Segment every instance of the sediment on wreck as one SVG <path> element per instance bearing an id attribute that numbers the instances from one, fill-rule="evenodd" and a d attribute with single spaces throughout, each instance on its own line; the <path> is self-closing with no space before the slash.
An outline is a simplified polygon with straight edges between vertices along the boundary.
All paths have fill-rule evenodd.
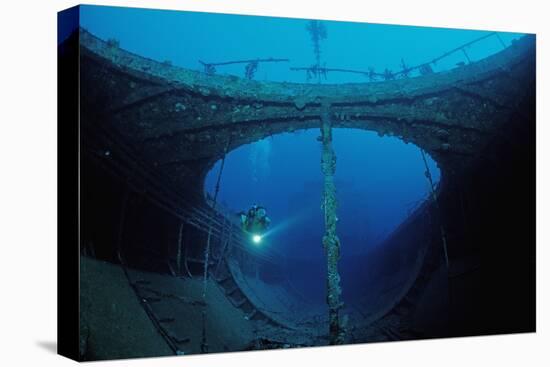
<path id="1" fill-rule="evenodd" d="M 329 338 L 330 344 L 343 344 L 345 331 L 344 322 L 344 317 L 341 318 L 339 312 L 343 305 L 340 299 L 341 292 L 340 281 L 340 276 L 338 272 L 338 261 L 340 257 L 340 241 L 336 233 L 336 225 L 337 221 L 336 210 L 337 206 L 336 189 L 334 182 L 334 177 L 336 166 L 336 156 L 332 146 L 332 131 L 330 119 L 330 104 L 326 103 L 322 103 L 321 124 L 321 132 L 322 152 L 321 167 L 324 178 L 323 199 L 322 207 L 324 211 L 325 229 L 325 233 L 323 237 L 323 244 L 327 258 L 327 302 L 329 309 Z"/>

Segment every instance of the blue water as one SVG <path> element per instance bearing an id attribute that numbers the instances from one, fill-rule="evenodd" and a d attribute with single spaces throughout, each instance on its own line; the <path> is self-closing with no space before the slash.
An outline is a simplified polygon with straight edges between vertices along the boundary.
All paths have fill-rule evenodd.
<path id="1" fill-rule="evenodd" d="M 236 211 L 245 209 L 256 202 L 268 208 L 274 227 L 283 226 L 270 234 L 278 240 L 276 245 L 279 250 L 301 257 L 321 256 L 320 246 L 323 228 L 321 205 L 322 179 L 320 161 L 321 145 L 316 139 L 319 135 L 319 129 L 312 129 L 301 132 L 281 134 L 239 148 L 228 154 L 222 174 L 220 191 L 218 196 L 220 203 Z M 334 129 L 333 146 L 337 156 L 337 166 L 335 178 L 339 203 L 338 218 L 338 230 L 346 247 L 345 256 L 363 252 L 370 246 L 375 246 L 400 223 L 427 193 L 429 187 L 424 173 L 425 169 L 418 146 L 407 144 L 394 137 L 380 137 L 374 132 L 352 129 Z M 212 195 L 220 167 L 219 161 L 206 177 L 205 189 Z M 435 181 L 439 181 L 439 170 L 433 160 L 429 159 L 429 166 Z"/>
<path id="2" fill-rule="evenodd" d="M 324 296 L 324 277 L 326 262 L 322 245 L 324 226 L 321 204 L 323 185 L 320 163 L 321 145 L 316 139 L 319 135 L 319 129 L 311 129 L 302 132 L 281 134 L 236 149 L 227 155 L 222 173 L 218 202 L 234 211 L 244 210 L 255 203 L 266 207 L 272 220 L 272 230 L 268 232 L 260 251 L 277 259 L 279 254 L 305 263 L 297 269 L 288 270 L 295 283 L 302 284 L 304 293 L 321 302 Z M 350 291 L 347 285 L 355 281 L 361 269 L 350 267 L 354 259 L 383 244 L 384 239 L 428 196 L 429 188 L 424 172 L 425 168 L 419 148 L 412 144 L 406 144 L 396 137 L 380 137 L 374 132 L 352 129 L 335 129 L 333 133 L 333 146 L 337 156 L 337 165 L 335 179 L 338 203 L 338 222 L 337 231 L 342 244 L 341 261 L 344 295 Z M 205 184 L 205 190 L 212 195 L 221 165 L 219 161 L 208 174 Z M 435 162 L 428 157 L 429 168 L 435 182 L 439 182 L 440 173 Z"/>
<path id="3" fill-rule="evenodd" d="M 160 61 L 170 60 L 174 65 L 203 71 L 199 61 L 212 62 L 273 57 L 291 59 L 288 63 L 260 64 L 255 80 L 306 82 L 305 73 L 289 71 L 289 66 L 311 66 L 315 61 L 309 34 L 306 30 L 307 20 L 107 7 L 81 6 L 81 25 L 100 38 L 118 40 L 121 48 Z M 316 263 L 321 270 L 324 260 L 321 242 L 323 228 L 321 202 L 320 144 L 316 139 L 320 132 L 316 129 L 290 134 L 282 134 L 236 149 L 227 155 L 218 201 L 236 211 L 245 210 L 254 203 L 265 205 L 274 225 L 265 244 L 266 253 L 273 252 Z M 419 148 L 393 137 L 381 137 L 368 131 L 336 129 L 334 133 L 334 146 L 337 156 L 336 184 L 338 191 L 338 233 L 342 241 L 343 290 L 354 275 L 345 275 L 347 260 L 381 245 L 385 239 L 429 193 Z M 489 33 L 484 31 L 430 28 L 325 21 L 328 38 L 321 43 L 321 64 L 331 67 L 365 70 L 372 66 L 378 73 L 387 68 L 398 72 L 402 58 L 408 66 L 426 62 L 458 46 Z M 468 48 L 468 55 L 473 62 L 502 50 L 503 46 L 496 37 L 490 37 Z M 432 66 L 436 72 L 448 70 L 467 60 L 460 51 Z M 365 76 L 337 73 L 331 73 L 323 83 L 366 82 Z M 244 65 L 217 67 L 217 73 L 243 76 Z M 219 161 L 207 176 L 204 190 L 212 193 L 219 168 Z M 321 294 L 324 284 L 322 272 L 309 275 Z M 506 46 L 521 34 L 499 33 Z M 435 162 L 429 158 L 429 167 L 437 183 L 440 174 Z"/>
<path id="4" fill-rule="evenodd" d="M 263 64 L 258 68 L 257 79 L 262 80 L 305 82 L 306 78 L 303 72 L 288 71 L 289 66 L 309 66 L 315 63 L 309 34 L 305 30 L 308 20 L 299 19 L 246 16 L 204 13 L 93 6 L 81 6 L 81 25 L 99 37 L 105 39 L 116 38 L 122 48 L 159 61 L 169 60 L 175 65 L 193 69 L 203 70 L 198 60 L 213 62 L 269 57 L 290 59 L 289 63 Z M 458 46 L 488 33 L 483 31 L 417 27 L 345 22 L 325 21 L 328 36 L 321 46 L 322 63 L 329 67 L 339 67 L 363 70 L 373 67 L 380 73 L 386 68 L 396 71 L 400 69 L 401 59 L 409 66 L 426 62 Z M 468 54 L 473 61 L 503 49 L 500 43 L 494 36 L 468 48 Z M 366 81 L 364 76 L 336 73 L 329 75 L 327 82 L 332 83 Z M 465 60 L 464 54 L 457 53 L 435 65 L 435 71 L 446 70 Z M 218 72 L 243 75 L 244 65 L 218 67 Z M 500 37 L 507 45 L 521 34 L 500 32 Z"/>

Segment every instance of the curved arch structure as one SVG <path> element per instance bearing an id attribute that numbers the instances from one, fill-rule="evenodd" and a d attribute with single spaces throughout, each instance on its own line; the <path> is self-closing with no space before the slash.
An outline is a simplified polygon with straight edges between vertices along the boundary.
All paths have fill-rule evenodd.
<path id="1" fill-rule="evenodd" d="M 203 240 L 198 233 L 189 239 L 182 235 L 183 220 L 194 229 L 202 230 L 210 224 L 191 210 L 197 206 L 217 219 L 213 233 L 219 238 L 215 277 L 235 303 L 251 317 L 259 317 L 252 298 L 240 294 L 229 264 L 223 262 L 227 231 L 224 217 L 207 206 L 202 192 L 205 175 L 229 144 L 229 150 L 274 134 L 320 127 L 321 105 L 329 105 L 328 111 L 333 127 L 351 127 L 375 131 L 381 135 L 393 135 L 422 148 L 438 162 L 442 176 L 439 217 L 434 218 L 432 205 L 425 204 L 388 239 L 398 245 L 412 241 L 425 243 L 422 254 L 410 253 L 413 262 L 419 259 L 414 276 L 387 304 L 389 308 L 369 322 L 377 328 L 375 334 L 430 307 L 430 300 L 442 297 L 434 283 L 443 265 L 438 223 L 444 221 L 448 235 L 450 261 L 448 296 L 453 302 L 441 316 L 430 311 L 434 319 L 449 320 L 450 326 L 424 332 L 429 336 L 453 336 L 488 333 L 530 331 L 534 326 L 533 214 L 535 91 L 535 37 L 526 36 L 494 56 L 448 71 L 420 77 L 381 82 L 333 85 L 258 82 L 231 76 L 207 75 L 134 55 L 81 29 L 67 43 L 79 41 L 81 150 L 86 161 L 83 172 L 95 180 L 82 187 L 100 186 L 105 176 L 96 166 L 106 167 L 115 174 L 121 190 L 133 193 L 126 210 L 127 194 L 119 206 L 129 213 L 120 220 L 120 229 L 112 229 L 115 252 L 126 242 L 140 242 L 143 249 L 155 241 L 159 257 L 172 270 L 171 259 L 181 255 L 182 242 L 199 248 Z M 101 205 L 93 202 L 93 194 L 84 205 L 86 216 L 103 215 Z M 124 230 L 124 221 L 134 221 L 133 233 Z M 367 329 L 358 340 L 374 340 Z M 143 198 L 154 201 L 155 210 L 145 206 Z M 516 217 L 506 214 L 510 206 L 520 214 Z M 185 252 L 185 269 L 194 256 Z M 160 221 L 159 207 L 167 217 Z M 112 197 L 119 201 L 120 193 L 114 192 Z"/>
<path id="2" fill-rule="evenodd" d="M 334 127 L 354 127 L 397 136 L 426 150 L 438 163 L 444 175 L 460 170 L 479 154 L 491 137 L 500 133 L 517 113 L 517 108 L 533 84 L 535 59 L 534 38 L 528 35 L 498 54 L 453 70 L 427 76 L 383 82 L 331 85 L 260 82 L 230 76 L 213 76 L 155 61 L 133 54 L 101 40 L 81 29 L 80 46 L 83 120 L 84 124 L 108 124 L 139 150 L 141 158 L 154 165 L 181 186 L 190 179 L 202 180 L 210 165 L 220 158 L 229 139 L 231 149 L 273 134 L 320 126 L 321 100 L 331 104 L 330 113 Z M 188 177 L 189 168 L 196 177 Z"/>

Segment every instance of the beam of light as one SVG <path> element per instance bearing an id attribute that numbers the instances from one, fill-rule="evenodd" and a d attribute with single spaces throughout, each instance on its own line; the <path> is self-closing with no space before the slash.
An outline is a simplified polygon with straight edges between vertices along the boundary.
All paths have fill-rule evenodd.
<path id="1" fill-rule="evenodd" d="M 269 230 L 262 234 L 262 240 L 265 240 L 268 236 L 270 237 L 278 233 L 286 231 L 290 228 L 297 225 L 306 218 L 312 215 L 315 215 L 315 211 L 319 210 L 318 207 L 304 207 L 303 209 L 293 215 L 288 217 L 284 220 L 277 223 L 277 225 L 271 227 Z M 279 257 L 284 256 L 276 247 L 270 246 L 268 245 L 266 249 L 265 245 L 263 251 Z"/>
<path id="2" fill-rule="evenodd" d="M 280 232 L 289 228 L 295 225 L 307 217 L 315 214 L 316 207 L 312 207 L 308 208 L 304 208 L 299 212 L 296 213 L 292 216 L 287 217 L 286 219 L 280 222 L 276 225 L 272 227 L 266 232 L 262 235 L 265 237 L 269 235 L 273 235 L 275 233 Z"/>
<path id="3" fill-rule="evenodd" d="M 261 234 L 253 234 L 250 238 L 251 242 L 259 253 L 261 252 L 262 256 L 267 256 L 280 260 L 284 255 L 277 249 L 273 245 L 272 241 L 266 241 L 266 237 L 271 236 L 277 233 L 282 232 L 296 225 L 305 218 L 311 215 L 314 215 L 318 208 L 319 207 L 305 207 L 301 210 L 292 216 L 288 217 L 283 221 L 272 227 L 267 231 Z"/>

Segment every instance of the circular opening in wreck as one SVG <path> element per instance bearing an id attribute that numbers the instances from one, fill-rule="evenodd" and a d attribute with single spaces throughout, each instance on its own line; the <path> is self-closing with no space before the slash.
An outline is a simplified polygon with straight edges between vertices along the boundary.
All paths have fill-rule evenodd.
<path id="1" fill-rule="evenodd" d="M 337 192 L 337 232 L 341 242 L 341 257 L 339 263 L 343 300 L 359 318 L 369 319 L 393 302 L 416 274 L 424 243 L 395 238 L 401 223 L 411 219 L 428 198 L 430 193 L 425 164 L 419 148 L 394 137 L 381 137 L 370 131 L 337 128 L 333 132 L 333 147 L 337 158 L 335 180 Z M 247 282 L 259 298 L 263 298 L 267 305 L 274 305 L 274 298 L 290 304 L 299 299 L 309 304 L 308 311 L 324 316 L 326 289 L 326 260 L 322 243 L 324 228 L 323 213 L 321 207 L 323 184 L 321 169 L 321 145 L 318 139 L 319 129 L 310 129 L 292 133 L 279 134 L 238 148 L 226 154 L 216 205 L 238 223 L 241 219 L 238 213 L 248 211 L 254 204 L 265 207 L 271 222 L 262 239 L 250 237 L 250 248 L 261 257 L 263 266 L 251 272 Z M 221 166 L 221 159 L 212 167 L 205 180 L 205 195 L 212 199 Z M 426 154 L 428 167 L 435 184 L 439 182 L 440 172 L 435 162 Z M 240 263 L 241 269 L 251 264 Z"/>

